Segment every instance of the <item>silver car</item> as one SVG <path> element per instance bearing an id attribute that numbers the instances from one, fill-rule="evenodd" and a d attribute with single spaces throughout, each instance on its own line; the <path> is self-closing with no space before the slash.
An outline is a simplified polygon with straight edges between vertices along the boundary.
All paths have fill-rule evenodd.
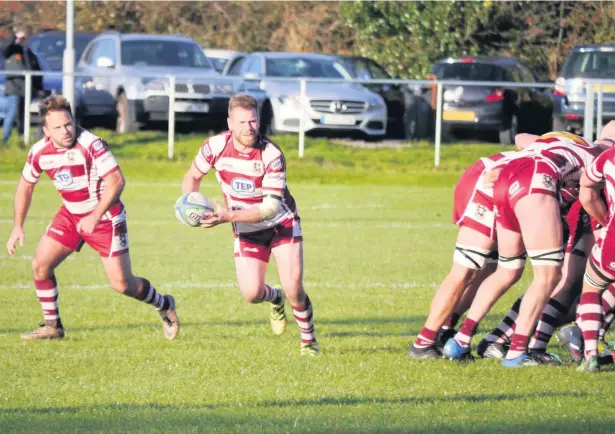
<path id="1" fill-rule="evenodd" d="M 77 65 L 77 72 L 88 76 L 79 78 L 77 85 L 82 87 L 82 116 L 86 119 L 94 117 L 105 117 L 120 132 L 135 131 L 148 122 L 168 120 L 169 106 L 169 80 L 164 76 L 171 75 L 176 76 L 174 109 L 176 122 L 210 124 L 215 128 L 226 121 L 228 102 L 234 91 L 232 83 L 216 72 L 198 44 L 190 38 L 177 36 L 138 34 L 122 34 L 118 32 L 106 32 L 96 37 L 86 48 Z"/>
<path id="2" fill-rule="evenodd" d="M 250 94 L 260 102 L 261 133 L 270 134 L 289 132 L 298 132 L 300 128 L 300 119 L 304 117 L 305 131 L 323 130 L 345 132 L 360 132 L 371 138 L 379 138 L 385 135 L 387 124 L 387 108 L 382 97 L 359 84 L 339 82 L 308 82 L 306 86 L 306 100 L 301 102 L 299 78 L 307 78 L 352 79 L 344 68 L 330 56 L 317 54 L 299 53 L 259 52 L 251 54 L 238 55 L 229 61 L 222 74 L 234 77 L 237 92 Z M 298 80 L 280 80 L 294 78 Z"/>

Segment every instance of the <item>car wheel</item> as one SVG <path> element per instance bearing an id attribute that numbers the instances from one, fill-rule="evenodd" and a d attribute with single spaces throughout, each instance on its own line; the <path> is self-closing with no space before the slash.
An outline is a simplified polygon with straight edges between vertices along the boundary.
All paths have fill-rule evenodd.
<path id="1" fill-rule="evenodd" d="M 127 98 L 125 94 L 121 93 L 117 98 L 116 109 L 117 114 L 116 123 L 116 132 L 121 134 L 128 133 L 138 131 L 139 127 L 134 117 Z"/>
<path id="2" fill-rule="evenodd" d="M 552 130 L 550 131 L 557 131 L 562 132 L 567 131 L 567 125 L 565 120 L 561 118 L 557 117 L 553 117 L 552 120 Z"/>
<path id="3" fill-rule="evenodd" d="M 500 144 L 505 145 L 512 145 L 515 141 L 515 137 L 518 133 L 518 120 L 517 115 L 513 114 L 510 119 L 509 124 L 509 128 L 504 130 L 499 131 L 499 140 Z"/>

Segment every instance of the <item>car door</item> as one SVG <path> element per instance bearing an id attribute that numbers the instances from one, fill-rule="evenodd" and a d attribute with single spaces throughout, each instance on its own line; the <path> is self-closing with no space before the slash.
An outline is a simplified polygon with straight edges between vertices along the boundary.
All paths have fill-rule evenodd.
<path id="1" fill-rule="evenodd" d="M 112 80 L 110 75 L 114 73 L 117 67 L 117 51 L 114 38 L 104 38 L 95 41 L 84 54 L 77 68 L 77 72 L 87 74 L 83 77 L 79 77 L 83 91 L 83 103 L 86 108 L 86 113 L 93 115 L 106 115 L 115 112 L 115 99 L 110 84 Z"/>

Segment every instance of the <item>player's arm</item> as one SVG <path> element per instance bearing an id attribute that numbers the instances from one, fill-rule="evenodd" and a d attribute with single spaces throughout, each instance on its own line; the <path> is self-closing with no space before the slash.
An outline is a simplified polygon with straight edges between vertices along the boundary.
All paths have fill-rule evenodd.
<path id="1" fill-rule="evenodd" d="M 595 218 L 600 224 L 605 225 L 608 218 L 608 211 L 605 204 L 600 195 L 600 192 L 604 186 L 604 180 L 594 180 L 587 176 L 587 174 L 583 174 L 580 181 L 580 186 L 579 199 L 583 207 L 591 217 Z"/>
<path id="2" fill-rule="evenodd" d="M 97 205 L 91 214 L 99 220 L 112 206 L 118 202 L 122 193 L 126 183 L 122 172 L 118 165 L 117 169 L 110 172 L 103 177 L 105 184 L 103 192 Z"/>
<path id="3" fill-rule="evenodd" d="M 14 254 L 17 241 L 19 241 L 20 246 L 23 246 L 25 237 L 25 233 L 23 228 L 28 211 L 31 204 L 33 192 L 36 184 L 28 182 L 22 177 L 21 177 L 18 184 L 14 200 L 14 223 L 12 232 L 7 242 L 7 250 L 10 255 Z"/>
<path id="4" fill-rule="evenodd" d="M 182 195 L 192 192 L 198 192 L 202 179 L 206 175 L 198 169 L 194 162 L 184 176 L 182 183 Z"/>
<path id="5" fill-rule="evenodd" d="M 270 219 L 276 216 L 279 210 L 281 199 L 271 195 L 266 195 L 261 203 L 242 210 L 228 210 L 221 205 L 216 200 L 216 211 L 213 213 L 205 213 L 201 223 L 201 227 L 210 227 L 225 223 L 255 223 Z"/>

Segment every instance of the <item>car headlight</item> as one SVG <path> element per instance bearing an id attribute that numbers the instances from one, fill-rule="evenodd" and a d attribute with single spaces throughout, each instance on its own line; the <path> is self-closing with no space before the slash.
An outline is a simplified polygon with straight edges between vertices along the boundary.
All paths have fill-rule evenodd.
<path id="1" fill-rule="evenodd" d="M 213 86 L 213 90 L 215 93 L 232 94 L 234 93 L 234 88 L 232 84 L 214 84 Z"/>
<path id="2" fill-rule="evenodd" d="M 367 100 L 370 109 L 378 109 L 384 107 L 384 102 L 382 98 L 380 96 L 376 95 L 371 95 Z"/>
<path id="3" fill-rule="evenodd" d="M 301 107 L 301 101 L 299 96 L 278 95 L 278 99 L 281 104 L 292 108 L 297 109 Z"/>

